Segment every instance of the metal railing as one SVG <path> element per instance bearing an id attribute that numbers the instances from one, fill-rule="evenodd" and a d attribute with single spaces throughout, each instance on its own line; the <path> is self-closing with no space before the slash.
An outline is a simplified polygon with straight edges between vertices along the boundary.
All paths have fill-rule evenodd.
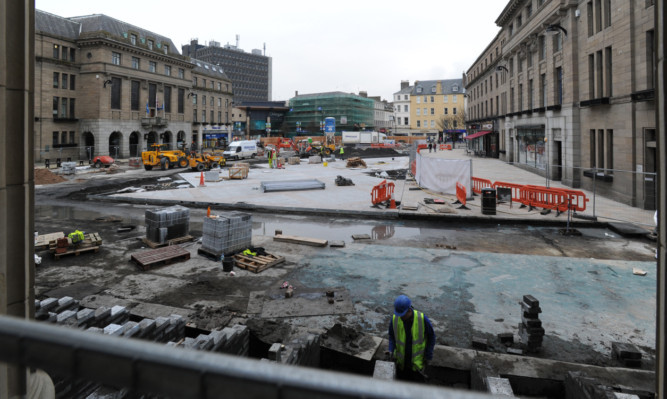
<path id="1" fill-rule="evenodd" d="M 480 393 L 374 379 L 341 373 L 280 364 L 226 355 L 172 347 L 133 339 L 110 336 L 10 317 L 2 316 L 0 320 L 0 361 L 25 367 L 38 368 L 58 377 L 85 380 L 135 392 L 179 398 L 325 398 L 427 398 L 472 399 L 490 397 Z"/>

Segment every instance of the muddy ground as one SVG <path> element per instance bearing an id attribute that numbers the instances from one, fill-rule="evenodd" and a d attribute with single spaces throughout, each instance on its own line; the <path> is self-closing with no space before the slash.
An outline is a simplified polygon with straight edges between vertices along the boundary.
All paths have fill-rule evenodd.
<path id="1" fill-rule="evenodd" d="M 236 269 L 237 276 L 232 278 L 221 272 L 221 266 L 196 254 L 197 242 L 183 244 L 193 254 L 191 260 L 142 273 L 129 259 L 131 254 L 146 248 L 141 239 L 145 234 L 143 213 L 152 206 L 97 203 L 87 200 L 87 194 L 112 192 L 126 186 L 159 185 L 157 180 L 160 176 L 176 174 L 172 171 L 140 173 L 132 176 L 114 175 L 101 178 L 72 180 L 39 188 L 36 193 L 35 229 L 41 233 L 78 229 L 99 232 L 105 242 L 97 254 L 65 257 L 55 261 L 48 253 L 42 253 L 42 264 L 36 267 L 36 298 L 71 296 L 92 305 L 119 303 L 134 308 L 146 303 L 163 305 L 187 312 L 188 319 L 199 328 L 210 330 L 237 323 L 247 324 L 255 336 L 266 343 L 287 342 L 291 336 L 309 332 L 321 334 L 338 324 L 337 330 L 354 331 L 386 338 L 386 319 L 391 313 L 391 303 L 369 309 L 363 301 L 352 298 L 353 314 L 327 314 L 315 317 L 264 317 L 252 306 L 272 300 L 266 293 L 275 291 L 286 281 L 295 286 L 297 294 L 310 288 L 309 295 L 324 297 L 327 285 L 301 281 L 313 266 L 312 259 L 323 254 L 322 250 L 278 243 L 271 239 L 272 230 L 265 236 L 253 236 L 253 244 L 285 257 L 287 262 L 258 274 Z M 445 249 L 455 252 L 473 252 L 636 261 L 651 261 L 655 244 L 645 239 L 626 239 L 611 235 L 605 229 L 585 231 L 581 237 L 561 236 L 555 228 L 539 228 L 528 226 L 473 226 L 462 224 L 444 226 L 427 222 L 415 222 L 423 232 L 417 237 L 397 237 L 392 231 L 408 222 L 392 223 L 349 219 L 333 220 L 309 217 L 308 221 L 320 222 L 325 230 L 330 223 L 370 226 L 375 238 L 361 245 L 386 245 L 411 251 L 416 248 L 428 250 Z M 456 310 L 449 317 L 447 330 L 439 330 L 439 344 L 470 348 L 472 336 L 488 337 L 491 351 L 504 352 L 505 348 L 490 331 L 473 331 L 464 315 L 472 310 L 465 307 L 465 297 L 442 305 Z M 535 356 L 559 360 L 599 365 L 615 364 L 598 346 L 582 341 L 572 341 L 551 337 L 546 350 Z M 201 237 L 201 224 L 196 222 L 203 217 L 205 210 L 191 209 L 191 236 Z M 653 348 L 643 347 L 650 359 L 644 363 L 644 368 L 651 369 Z M 429 302 L 428 296 L 415 300 Z M 511 323 L 507 320 L 498 319 L 497 323 Z M 128 232 L 120 226 L 133 226 Z M 403 178 L 399 172 L 393 178 Z"/>

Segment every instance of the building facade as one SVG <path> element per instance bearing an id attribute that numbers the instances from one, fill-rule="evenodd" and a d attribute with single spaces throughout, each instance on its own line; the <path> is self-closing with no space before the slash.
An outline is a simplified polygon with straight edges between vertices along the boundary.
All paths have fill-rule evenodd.
<path id="1" fill-rule="evenodd" d="M 374 130 L 375 101 L 370 98 L 342 92 L 327 92 L 301 95 L 297 95 L 289 100 L 290 111 L 287 115 L 285 121 L 289 136 L 323 132 L 323 122 L 326 117 L 334 117 L 336 121 L 336 132 L 356 130 Z"/>
<path id="2" fill-rule="evenodd" d="M 171 148 L 194 142 L 199 146 L 204 143 L 203 132 L 208 126 L 220 126 L 227 120 L 225 116 L 232 99 L 231 82 L 219 67 L 181 56 L 170 39 L 104 15 L 94 15 L 71 18 L 64 18 L 37 10 L 35 17 L 36 32 L 35 37 L 35 160 L 86 160 L 98 155 L 109 155 L 122 158 L 137 156 L 157 142 Z"/>
<path id="3" fill-rule="evenodd" d="M 457 131 L 465 128 L 465 111 L 466 97 L 462 79 L 415 81 L 410 94 L 410 120 L 411 134 L 421 135 L 436 140 L 445 140 L 446 130 Z"/>
<path id="4" fill-rule="evenodd" d="M 393 114 L 393 134 L 399 136 L 410 136 L 410 124 L 411 94 L 413 87 L 409 85 L 409 81 L 401 81 L 401 89 L 393 94 L 394 113 Z"/>
<path id="5" fill-rule="evenodd" d="M 272 58 L 265 55 L 258 49 L 253 49 L 249 54 L 236 46 L 228 45 L 221 46 L 218 42 L 212 41 L 206 46 L 199 44 L 197 39 L 193 39 L 189 45 L 182 46 L 182 54 L 221 67 L 232 82 L 235 103 L 263 101 L 271 101 L 272 93 Z"/>
<path id="6" fill-rule="evenodd" d="M 469 127 L 490 126 L 499 133 L 498 148 L 502 159 L 569 186 L 591 189 L 627 204 L 653 210 L 655 199 L 655 151 L 655 136 L 654 69 L 656 64 L 654 52 L 653 1 L 628 2 L 621 0 L 511 0 L 495 22 L 502 30 L 467 73 L 466 86 L 471 95 Z"/>

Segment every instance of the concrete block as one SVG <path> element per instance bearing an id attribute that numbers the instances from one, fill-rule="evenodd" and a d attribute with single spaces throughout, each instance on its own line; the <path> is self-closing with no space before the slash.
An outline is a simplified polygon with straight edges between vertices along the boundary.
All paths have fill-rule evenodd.
<path id="1" fill-rule="evenodd" d="M 121 325 L 115 324 L 111 324 L 103 328 L 103 330 L 104 334 L 111 335 L 115 335 L 120 336 L 123 332 L 123 328 Z"/>
<path id="2" fill-rule="evenodd" d="M 507 354 L 514 355 L 522 356 L 524 354 L 523 351 L 523 350 L 515 348 L 507 348 Z"/>
<path id="3" fill-rule="evenodd" d="M 641 351 L 633 344 L 618 342 L 612 342 L 612 358 L 619 359 L 641 359 L 642 355 Z"/>
<path id="4" fill-rule="evenodd" d="M 377 360 L 374 367 L 373 378 L 384 380 L 396 380 L 396 366 L 394 362 L 389 362 L 385 361 Z"/>
<path id="5" fill-rule="evenodd" d="M 510 332 L 506 332 L 508 333 L 501 333 L 497 335 L 498 338 L 501 343 L 506 344 L 512 344 L 514 341 L 514 334 Z"/>
<path id="6" fill-rule="evenodd" d="M 139 326 L 140 330 L 138 334 L 138 337 L 143 338 L 150 336 L 155 330 L 156 326 L 156 324 L 155 320 L 146 318 L 147 319 L 144 319 L 139 322 Z"/>
<path id="7" fill-rule="evenodd" d="M 536 298 L 531 295 L 524 295 L 523 297 L 523 301 L 528 307 L 532 308 L 539 307 L 539 302 Z"/>
<path id="8" fill-rule="evenodd" d="M 124 330 L 123 335 L 125 337 L 130 338 L 138 334 L 141 330 L 141 329 L 138 323 L 132 321 L 128 321 L 122 326 L 124 326 Z"/>
<path id="9" fill-rule="evenodd" d="M 71 318 L 75 318 L 77 312 L 72 310 L 66 310 L 60 313 L 59 313 L 56 319 L 56 322 L 60 324 Z"/>
<path id="10" fill-rule="evenodd" d="M 472 346 L 474 349 L 483 350 L 487 350 L 488 348 L 488 343 L 487 339 L 479 337 L 473 337 L 472 340 Z"/>
<path id="11" fill-rule="evenodd" d="M 283 345 L 279 343 L 275 343 L 269 348 L 268 355 L 268 359 L 281 363 L 281 356 L 283 349 Z"/>
<path id="12" fill-rule="evenodd" d="M 487 377 L 487 383 L 488 391 L 491 395 L 508 396 L 514 396 L 512 388 L 508 379 L 504 378 L 492 377 Z"/>

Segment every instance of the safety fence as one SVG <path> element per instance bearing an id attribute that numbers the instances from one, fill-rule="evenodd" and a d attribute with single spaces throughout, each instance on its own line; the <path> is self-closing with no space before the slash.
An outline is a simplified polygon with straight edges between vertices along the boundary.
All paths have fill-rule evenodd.
<path id="1" fill-rule="evenodd" d="M 464 185 L 458 182 L 456 184 L 456 195 L 457 201 L 453 204 L 461 204 L 461 206 L 457 209 L 470 209 L 466 207 L 467 195 L 466 189 Z"/>
<path id="2" fill-rule="evenodd" d="M 441 151 L 446 150 L 452 150 L 452 144 L 441 144 L 440 143 L 439 148 Z"/>
<path id="3" fill-rule="evenodd" d="M 384 179 L 382 182 L 374 187 L 371 192 L 371 197 L 372 205 L 376 206 L 377 205 L 390 201 L 392 201 L 394 193 L 395 185 L 393 182 L 388 182 Z"/>
<path id="4" fill-rule="evenodd" d="M 493 183 L 488 179 L 472 177 L 473 192 L 476 194 L 481 194 L 483 188 L 493 188 L 497 193 L 499 188 L 509 190 L 511 202 L 519 202 L 522 206 L 528 206 L 530 211 L 536 208 L 541 208 L 545 210 L 556 210 L 558 215 L 569 210 L 575 212 L 582 212 L 586 211 L 586 205 L 589 200 L 584 192 L 579 190 L 575 190 L 559 187 L 550 187 L 534 185 L 526 185 L 504 182 L 497 182 Z"/>

